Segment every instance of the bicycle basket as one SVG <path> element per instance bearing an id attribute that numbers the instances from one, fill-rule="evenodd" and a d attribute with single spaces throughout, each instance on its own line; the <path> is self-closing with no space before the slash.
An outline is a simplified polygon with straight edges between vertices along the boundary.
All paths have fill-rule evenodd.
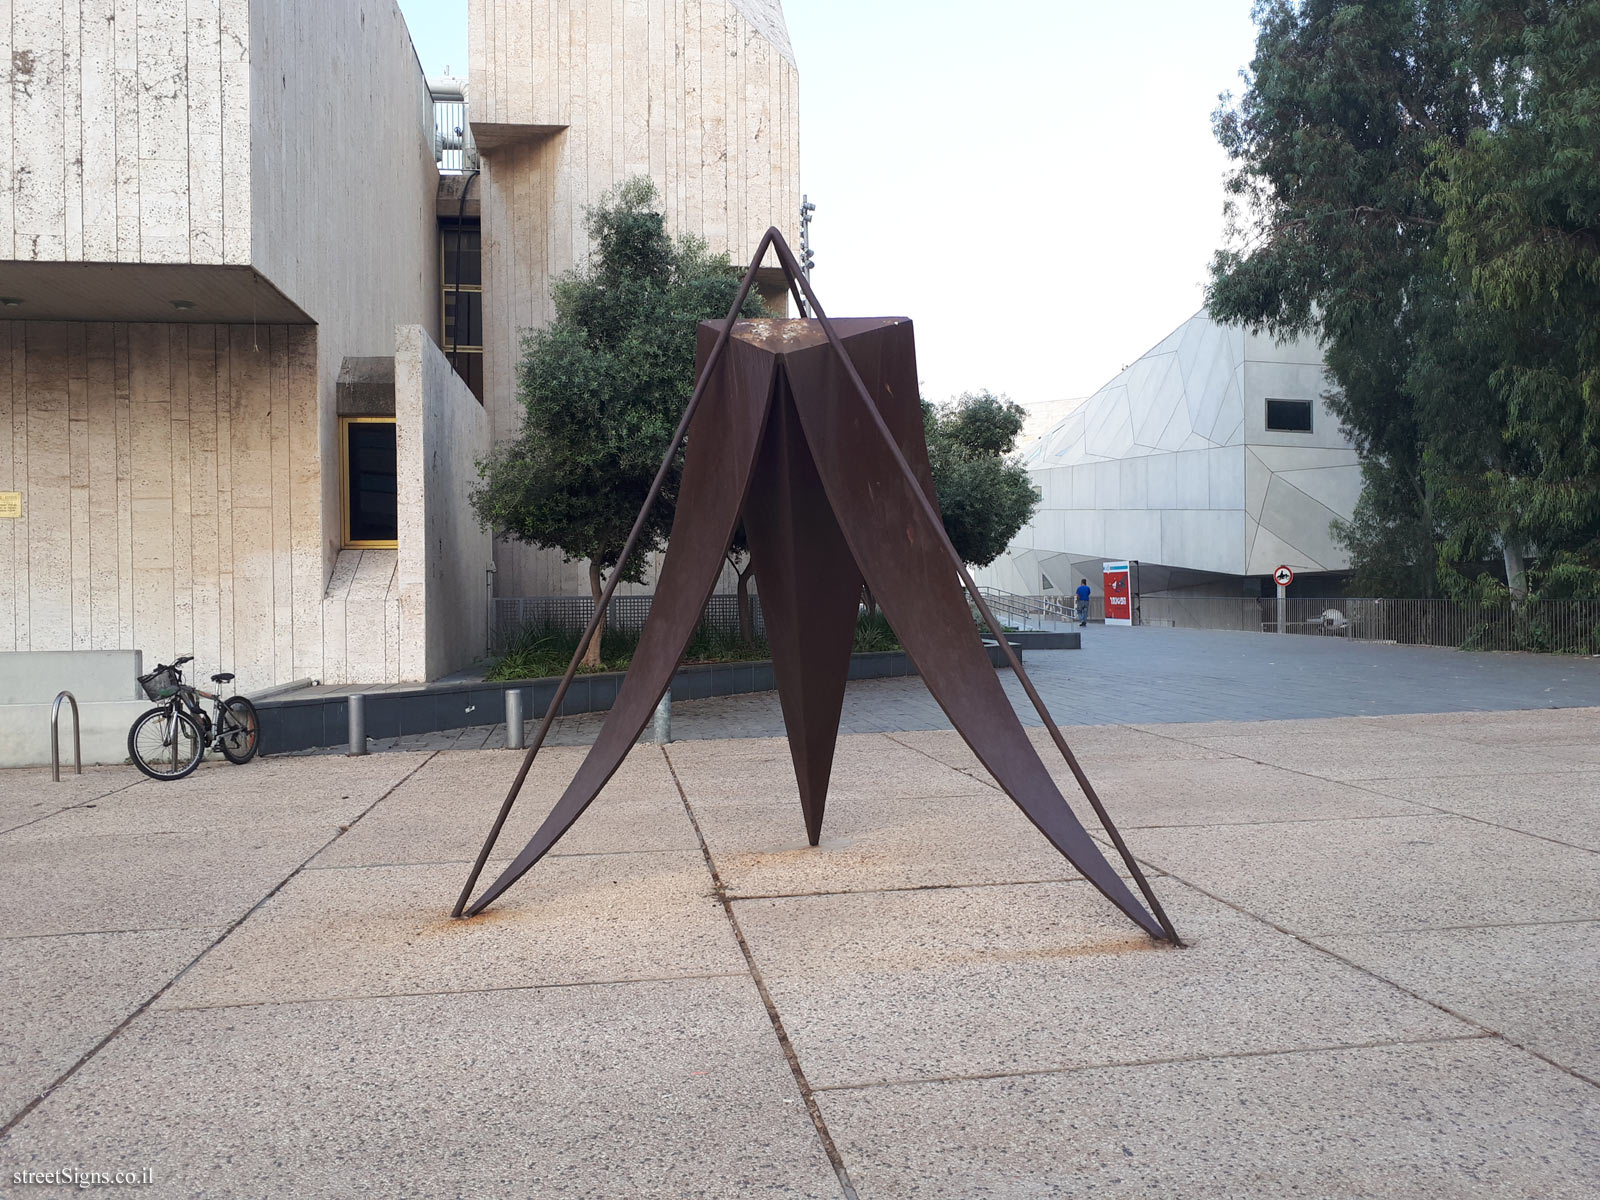
<path id="1" fill-rule="evenodd" d="M 175 694 L 181 682 L 178 672 L 171 666 L 161 666 L 157 671 L 138 677 L 138 681 L 149 699 L 157 701 L 166 699 Z"/>

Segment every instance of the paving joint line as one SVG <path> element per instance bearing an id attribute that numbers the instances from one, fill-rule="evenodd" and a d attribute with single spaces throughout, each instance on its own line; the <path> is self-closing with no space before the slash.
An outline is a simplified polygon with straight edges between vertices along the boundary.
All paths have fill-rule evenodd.
<path id="1" fill-rule="evenodd" d="M 504 992 L 533 991 L 689 982 L 719 979 L 741 979 L 746 977 L 746 971 L 728 971 L 666 976 L 646 976 L 611 979 L 554 981 L 513 984 L 475 988 L 439 989 L 410 992 L 392 992 L 313 996 L 203 1004 L 176 1004 L 155 1011 L 159 1014 L 165 1012 L 211 1011 L 290 1006 L 302 1004 L 321 1004 L 359 1002 L 373 1000 L 425 998 L 492 994 Z"/>
<path id="2" fill-rule="evenodd" d="M 714 894 L 723 907 L 725 914 L 778 1041 L 803 1099 L 823 1149 L 834 1170 L 846 1200 L 859 1200 L 843 1159 L 834 1141 L 771 995 L 740 925 L 691 805 L 665 745 L 660 745 L 660 751 L 674 782 L 685 810 L 696 832 L 705 864 L 712 880 Z"/>
<path id="3" fill-rule="evenodd" d="M 80 1057 L 65 1071 L 0 1126 L 0 1139 L 4 1137 L 45 1100 L 116 1039 L 134 1021 L 148 1010 L 206 956 L 223 942 L 306 868 L 307 864 L 331 845 L 436 756 L 438 752 L 432 752 L 374 800 L 346 825 L 340 826 L 329 840 L 316 849 L 201 950 L 193 958 Z"/>
<path id="4" fill-rule="evenodd" d="M 1586 1083 L 1600 1087 L 1600 1081 L 1592 1079 L 1521 1042 L 1446 1004 L 1432 999 L 1338 952 L 1310 939 L 1315 936 L 1332 937 L 1332 934 L 1303 935 L 1260 914 L 1255 913 L 1228 899 L 1203 887 L 1191 880 L 1168 871 L 1167 877 L 1229 908 L 1295 940 L 1318 954 L 1322 954 L 1490 1036 L 1498 1039 Z M 1361 936 L 1352 932 L 1349 936 Z"/>
<path id="5" fill-rule="evenodd" d="M 1061 1067 L 989 1072 L 960 1073 L 941 1076 L 909 1077 L 817 1086 L 817 1091 L 848 1091 L 945 1083 L 986 1081 L 1072 1074 L 1087 1071 L 1155 1066 L 1320 1053 L 1335 1051 L 1374 1049 L 1390 1046 L 1410 1046 L 1498 1040 L 1497 1035 L 1485 1031 L 1451 1036 L 1436 1036 L 1411 1039 L 1379 1039 L 1368 1041 L 1207 1054 L 1200 1054 L 1076 1064 Z"/>

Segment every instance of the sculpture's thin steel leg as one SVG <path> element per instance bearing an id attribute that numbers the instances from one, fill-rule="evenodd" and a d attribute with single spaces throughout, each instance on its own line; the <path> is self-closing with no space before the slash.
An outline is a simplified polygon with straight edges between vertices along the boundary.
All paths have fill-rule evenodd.
<path id="1" fill-rule="evenodd" d="M 815 847 L 819 841 L 857 619 L 861 577 L 829 505 L 803 437 L 784 373 L 779 369 L 772 412 L 743 515 L 809 843 Z"/>
<path id="2" fill-rule="evenodd" d="M 602 620 L 625 567 L 631 559 L 649 514 L 656 502 L 698 408 L 710 377 L 716 370 L 729 343 L 734 326 L 755 279 L 756 272 L 775 239 L 783 237 L 774 226 L 761 238 L 727 315 L 708 352 L 703 349 L 697 359 L 701 362 L 695 387 L 638 514 L 589 623 L 550 702 L 545 715 L 500 808 L 476 860 L 452 909 L 451 917 L 460 918 L 466 904 L 555 719 L 588 646 Z M 796 276 L 789 272 L 788 281 L 799 302 Z"/>
<path id="3" fill-rule="evenodd" d="M 1029 740 L 979 642 L 940 536 L 942 532 L 912 479 L 869 396 L 850 404 L 851 388 L 839 356 L 829 346 L 785 356 L 800 422 L 833 510 L 857 562 L 930 691 L 985 767 L 1035 825 L 1108 899 L 1155 938 L 1168 936 L 1107 862 L 1101 850 L 1077 820 Z M 908 325 L 881 334 L 910 338 Z"/>
<path id="4" fill-rule="evenodd" d="M 705 388 L 701 406 L 686 436 L 693 450 L 687 457 L 678 495 L 673 532 L 661 570 L 650 613 L 628 671 L 595 742 L 564 793 L 524 849 L 468 910 L 468 916 L 479 914 L 547 852 L 595 798 L 626 757 L 668 686 L 716 583 L 744 501 L 771 406 L 776 364 L 772 356 L 740 343 L 732 343 Z"/>

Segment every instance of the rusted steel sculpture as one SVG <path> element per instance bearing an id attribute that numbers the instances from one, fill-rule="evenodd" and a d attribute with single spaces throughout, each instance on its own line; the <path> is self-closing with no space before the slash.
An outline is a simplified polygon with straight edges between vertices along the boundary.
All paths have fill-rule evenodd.
<path id="1" fill-rule="evenodd" d="M 467 902 L 621 573 L 615 570 L 452 913 L 476 915 L 510 887 L 562 837 L 617 770 L 663 696 L 718 578 L 725 551 L 742 518 L 753 560 L 808 838 L 819 842 L 863 579 L 869 585 L 932 694 L 992 776 L 1057 849 L 1114 904 L 1154 938 L 1178 942 L 1177 934 L 953 548 L 939 516 L 924 439 L 911 322 L 903 318 L 829 320 L 782 237 L 774 228 L 762 240 L 727 320 L 699 326 L 698 382 L 622 557 L 626 561 L 684 437 L 688 440 L 672 532 L 647 622 L 617 698 L 573 780 L 528 844 L 469 909 Z M 1076 818 L 1030 742 L 976 636 L 961 586 L 976 604 L 1150 907 L 1141 904 Z M 775 249 L 802 314 L 809 300 L 813 318 L 740 320 L 737 315 L 768 248 Z"/>

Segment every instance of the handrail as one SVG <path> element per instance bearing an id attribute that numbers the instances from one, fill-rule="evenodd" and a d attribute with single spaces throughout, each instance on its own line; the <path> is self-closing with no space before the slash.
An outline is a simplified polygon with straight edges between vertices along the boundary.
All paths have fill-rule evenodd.
<path id="1" fill-rule="evenodd" d="M 54 782 L 60 782 L 59 731 L 59 718 L 62 699 L 66 699 L 71 705 L 73 722 L 75 773 L 82 775 L 80 718 L 76 699 L 70 691 L 63 690 L 57 694 L 52 707 L 51 728 L 52 777 Z"/>

